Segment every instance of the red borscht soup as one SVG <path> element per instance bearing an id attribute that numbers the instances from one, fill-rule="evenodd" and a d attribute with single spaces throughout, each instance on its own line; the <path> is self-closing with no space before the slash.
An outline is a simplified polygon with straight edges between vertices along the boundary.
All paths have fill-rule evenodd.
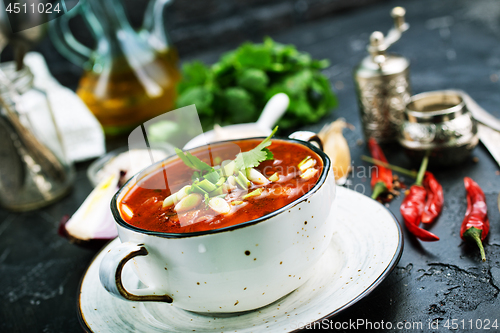
<path id="1" fill-rule="evenodd" d="M 196 149 L 190 152 L 209 166 L 215 166 L 210 170 L 201 164 L 203 171 L 196 171 L 197 164 L 193 167 L 188 154 L 166 160 L 164 165 L 137 182 L 122 198 L 118 206 L 122 218 L 129 224 L 141 229 L 166 233 L 190 233 L 222 228 L 242 223 L 262 217 L 294 201 L 312 189 L 319 179 L 323 165 L 321 157 L 305 146 L 297 143 L 281 140 L 272 140 L 270 145 L 262 150 L 267 153 L 267 148 L 272 154 L 256 166 L 247 168 L 240 163 L 233 163 L 238 160 L 234 150 L 224 149 L 225 143 L 210 145 L 210 154 L 197 154 Z M 229 143 L 237 145 L 242 153 L 257 149 L 262 140 L 250 139 Z M 252 159 L 245 156 L 245 162 Z"/>

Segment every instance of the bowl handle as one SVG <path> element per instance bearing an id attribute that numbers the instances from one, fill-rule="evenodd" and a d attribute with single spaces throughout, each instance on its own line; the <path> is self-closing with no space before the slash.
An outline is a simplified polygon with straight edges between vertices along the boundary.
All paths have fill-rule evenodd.
<path id="1" fill-rule="evenodd" d="M 317 135 L 316 133 L 308 131 L 297 131 L 288 136 L 290 139 L 294 139 L 309 142 L 316 146 L 323 151 L 323 144 L 321 140 Z"/>
<path id="2" fill-rule="evenodd" d="M 275 124 L 282 116 L 287 110 L 290 102 L 288 95 L 284 93 L 279 93 L 270 98 L 270 99 L 265 106 L 258 120 L 257 121 L 257 125 L 262 129 L 271 130 Z"/>
<path id="3" fill-rule="evenodd" d="M 144 256 L 148 255 L 148 251 L 142 244 L 138 245 L 130 242 L 125 242 L 113 248 L 106 254 L 101 262 L 99 269 L 99 276 L 101 283 L 106 290 L 113 295 L 121 299 L 133 301 L 138 301 L 142 302 L 147 301 L 159 301 L 168 303 L 172 303 L 173 299 L 168 295 L 164 294 L 165 292 L 152 287 L 141 289 L 136 289 L 129 291 L 124 288 L 122 281 L 122 271 L 125 264 L 131 259 L 137 256 Z"/>

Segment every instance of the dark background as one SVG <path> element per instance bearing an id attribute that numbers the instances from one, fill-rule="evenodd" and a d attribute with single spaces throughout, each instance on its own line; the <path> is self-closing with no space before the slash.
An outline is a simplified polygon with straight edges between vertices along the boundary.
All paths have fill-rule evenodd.
<path id="1" fill-rule="evenodd" d="M 322 18 L 339 16 L 348 11 L 374 2 L 384 2 L 384 0 L 259 0 L 240 0 L 236 1 L 214 0 L 172 0 L 170 4 L 165 7 L 164 17 L 171 43 L 175 45 L 182 59 L 203 51 L 212 50 L 230 45 L 238 45 L 245 40 L 261 41 L 264 36 L 299 26 L 304 23 L 314 21 Z M 71 64 L 61 56 L 57 54 L 47 37 L 45 41 L 38 45 L 37 50 L 42 52 L 50 63 L 59 64 L 51 69 L 54 76 L 63 84 L 75 90 L 81 73 L 81 69 Z M 148 5 L 152 0 L 121 0 L 132 27 L 138 29 L 142 26 L 144 14 Z M 80 15 L 71 20 L 70 25 L 72 31 L 77 40 L 90 47 L 96 44 Z M 11 51 L 8 46 L 1 56 L 2 61 L 11 60 Z M 65 0 L 70 3 L 76 3 L 76 0 Z"/>
<path id="2" fill-rule="evenodd" d="M 352 69 L 366 54 L 365 47 L 370 33 L 376 30 L 387 31 L 391 26 L 390 9 L 397 5 L 405 6 L 410 29 L 392 50 L 411 59 L 411 79 L 414 93 L 441 89 L 454 88 L 465 90 L 483 107 L 499 118 L 500 90 L 500 2 L 493 0 L 419 0 L 397 1 L 240 1 L 236 3 L 221 0 L 183 1 L 175 0 L 166 14 L 172 40 L 177 46 L 183 61 L 197 59 L 213 64 L 224 51 L 234 48 L 247 39 L 257 41 L 267 34 L 281 43 L 293 43 L 316 58 L 330 59 L 332 66 L 325 70 L 339 99 L 339 107 L 319 123 L 303 128 L 317 131 L 327 122 L 342 116 L 357 129 L 344 131 L 351 149 L 354 170 L 349 187 L 370 195 L 369 180 L 358 173 L 365 164 L 359 157 L 367 152 L 361 132 L 352 78 Z M 447 319 L 481 319 L 500 320 L 498 295 L 500 291 L 500 216 L 496 202 L 500 184 L 499 167 L 480 144 L 468 161 L 447 170 L 435 170 L 436 177 L 442 182 L 445 193 L 445 206 L 442 214 L 431 230 L 442 239 L 434 243 L 422 243 L 405 233 L 405 249 L 397 268 L 374 292 L 333 319 L 341 322 L 360 318 L 372 321 L 410 322 L 440 320 L 439 332 L 449 332 L 443 325 Z M 76 332 L 80 330 L 76 312 L 76 299 L 79 280 L 96 252 L 72 245 L 55 234 L 60 216 L 74 213 L 92 189 L 85 174 L 88 163 L 77 164 L 78 176 L 72 193 L 58 203 L 37 211 L 20 214 L 0 210 L 0 332 Z M 491 227 L 490 235 L 485 242 L 487 261 L 481 263 L 478 248 L 460 241 L 459 230 L 466 208 L 463 176 L 469 176 L 478 182 L 486 194 Z M 45 55 L 52 72 L 60 82 L 75 89 L 82 71 L 57 54 L 47 38 L 36 48 Z M 413 167 L 398 146 L 383 147 L 390 162 L 405 167 Z M 140 26 L 143 5 L 131 0 L 126 3 L 134 26 Z M 400 219 L 399 208 L 402 198 L 398 197 L 388 208 Z M 85 30 L 75 22 L 74 30 L 84 39 Z"/>

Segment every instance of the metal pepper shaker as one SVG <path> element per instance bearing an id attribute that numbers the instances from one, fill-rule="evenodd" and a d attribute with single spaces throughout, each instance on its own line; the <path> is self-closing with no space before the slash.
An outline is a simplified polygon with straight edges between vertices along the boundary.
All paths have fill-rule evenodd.
<path id="1" fill-rule="evenodd" d="M 373 137 L 379 142 L 389 142 L 396 141 L 398 136 L 398 129 L 403 121 L 403 115 L 406 105 L 410 100 L 411 95 L 409 77 L 409 60 L 399 55 L 387 53 L 388 48 L 394 43 L 400 39 L 402 33 L 410 27 L 405 21 L 405 9 L 401 7 L 394 7 L 391 14 L 394 20 L 394 26 L 385 37 L 380 31 L 373 32 L 370 37 L 370 43 L 367 49 L 370 54 L 361 61 L 354 71 L 354 77 L 363 131 L 366 139 Z"/>

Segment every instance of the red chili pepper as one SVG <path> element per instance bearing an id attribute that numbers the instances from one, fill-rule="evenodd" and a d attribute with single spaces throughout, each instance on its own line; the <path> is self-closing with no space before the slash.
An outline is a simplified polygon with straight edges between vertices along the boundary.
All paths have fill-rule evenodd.
<path id="1" fill-rule="evenodd" d="M 400 210 L 405 222 L 418 227 L 420 223 L 421 217 L 425 206 L 425 202 L 427 193 L 424 187 L 417 185 L 411 185 L 409 192 L 404 199 L 400 207 Z"/>
<path id="2" fill-rule="evenodd" d="M 423 241 L 436 241 L 440 238 L 428 231 L 419 227 L 422 215 L 424 211 L 427 194 L 426 189 L 422 186 L 422 182 L 428 162 L 428 155 L 423 159 L 417 178 L 416 183 L 412 185 L 408 194 L 404 199 L 400 207 L 400 211 L 407 229 L 418 238 Z"/>
<path id="3" fill-rule="evenodd" d="M 440 183 L 436 179 L 432 173 L 427 171 L 423 180 L 423 184 L 427 192 L 427 198 L 421 220 L 422 223 L 427 224 L 432 223 L 438 216 L 441 212 L 444 202 L 444 198 L 443 189 Z"/>
<path id="4" fill-rule="evenodd" d="M 371 198 L 376 199 L 379 195 L 392 189 L 392 181 L 393 179 L 391 170 L 387 168 L 380 166 L 375 166 L 376 173 L 372 175 L 371 181 L 371 185 L 373 192 Z M 374 138 L 370 138 L 368 142 L 368 146 L 371 154 L 374 159 L 387 163 L 387 160 L 382 150 Z"/>
<path id="5" fill-rule="evenodd" d="M 460 235 L 462 239 L 466 240 L 468 239 L 476 242 L 480 250 L 482 261 L 486 260 L 485 254 L 482 242 L 486 237 L 489 231 L 490 226 L 487 211 L 486 199 L 484 193 L 477 183 L 468 177 L 464 177 L 464 183 L 467 194 L 467 210 L 461 226 Z"/>

